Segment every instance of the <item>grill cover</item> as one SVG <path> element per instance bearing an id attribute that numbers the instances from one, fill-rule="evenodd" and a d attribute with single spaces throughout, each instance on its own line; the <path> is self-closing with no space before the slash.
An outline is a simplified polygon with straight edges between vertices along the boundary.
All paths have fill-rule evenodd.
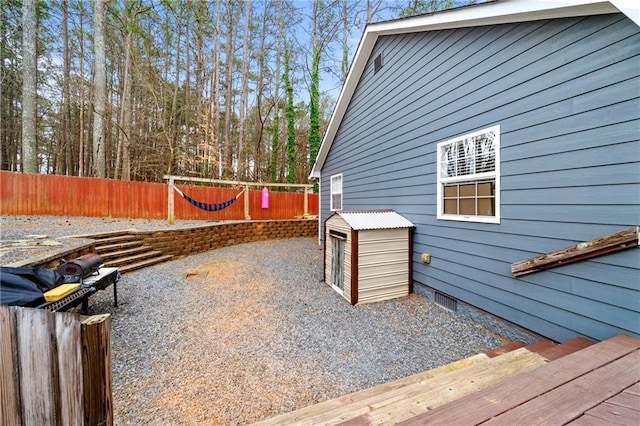
<path id="1" fill-rule="evenodd" d="M 57 272 L 66 277 L 77 277 L 84 278 L 92 274 L 98 270 L 103 263 L 103 258 L 94 253 L 90 253 L 69 261 L 65 262 L 57 267 Z"/>

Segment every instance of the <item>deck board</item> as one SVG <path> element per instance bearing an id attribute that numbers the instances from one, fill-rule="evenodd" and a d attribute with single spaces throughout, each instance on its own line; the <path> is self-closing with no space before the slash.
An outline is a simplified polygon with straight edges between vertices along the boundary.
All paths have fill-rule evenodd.
<path id="1" fill-rule="evenodd" d="M 534 371 L 509 379 L 501 384 L 464 397 L 426 413 L 411 418 L 401 424 L 406 425 L 441 424 L 454 425 L 475 425 L 489 420 L 511 409 L 534 399 L 550 390 L 570 382 L 576 378 L 603 367 L 640 349 L 640 340 L 624 335 L 619 335 L 603 342 L 598 343 L 549 363 Z M 640 388 L 633 386 L 627 391 L 632 392 L 640 392 Z M 523 418 L 519 418 L 515 423 L 520 423 Z M 633 369 L 638 370 L 634 365 Z"/>
<path id="2" fill-rule="evenodd" d="M 631 393 L 626 390 L 606 401 L 612 404 L 636 410 L 636 411 L 640 412 L 640 395 Z"/>
<path id="3" fill-rule="evenodd" d="M 635 395 L 640 396 L 640 383 L 638 383 L 624 390 L 624 393 L 627 393 Z"/>
<path id="4" fill-rule="evenodd" d="M 609 424 L 618 424 L 622 425 L 629 424 L 640 425 L 640 411 L 633 409 L 613 404 L 607 401 L 597 406 L 585 413 L 585 415 L 590 415 L 599 419 Z"/>
<path id="5" fill-rule="evenodd" d="M 637 350 L 625 356 L 586 374 L 580 376 L 566 384 L 554 388 L 541 396 L 509 410 L 485 423 L 488 426 L 517 424 L 524 420 L 528 425 L 541 424 L 553 424 L 562 425 L 578 418 L 588 411 L 640 380 L 640 351 Z"/>
<path id="6" fill-rule="evenodd" d="M 299 426 L 306 424 L 320 424 L 330 416 L 336 416 L 340 413 L 368 407 L 373 399 L 384 394 L 389 395 L 402 388 L 406 388 L 425 381 L 437 376 L 487 361 L 489 358 L 484 354 L 479 354 L 447 364 L 433 369 L 356 392 L 332 399 L 291 412 L 285 413 L 256 423 L 256 425 L 265 426 L 286 425 L 295 424 Z"/>
<path id="7" fill-rule="evenodd" d="M 604 422 L 601 418 L 593 416 L 589 414 L 585 414 L 576 420 L 572 422 L 568 423 L 568 425 L 575 426 L 603 426 L 604 424 L 609 425 L 615 426 L 615 423 Z"/>
<path id="8" fill-rule="evenodd" d="M 522 348 L 490 360 L 496 361 L 490 368 L 486 368 L 490 363 L 472 367 L 442 376 L 424 384 L 417 392 L 407 392 L 397 401 L 373 407 L 374 409 L 360 416 L 362 424 L 371 425 L 385 425 L 394 424 L 467 395 L 477 392 L 484 388 L 501 383 L 510 378 L 536 369 L 546 364 L 547 360 L 541 356 Z M 518 351 L 523 351 L 524 356 L 513 359 L 513 362 L 496 362 Z"/>

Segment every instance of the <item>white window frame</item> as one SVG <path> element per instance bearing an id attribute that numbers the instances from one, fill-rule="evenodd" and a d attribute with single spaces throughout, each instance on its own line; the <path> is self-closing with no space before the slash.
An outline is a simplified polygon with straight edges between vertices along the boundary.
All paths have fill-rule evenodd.
<path id="1" fill-rule="evenodd" d="M 330 211 L 337 211 L 342 210 L 343 202 L 343 174 L 339 173 L 331 176 L 330 179 Z M 334 195 L 340 194 L 340 205 L 338 209 L 334 205 Z M 338 183 L 338 178 L 339 180 L 339 186 Z"/>
<path id="2" fill-rule="evenodd" d="M 494 126 L 463 135 L 441 142 L 437 144 L 437 219 L 442 220 L 448 220 L 487 223 L 500 223 L 500 125 Z M 494 132 L 494 170 L 477 173 L 470 173 L 462 175 L 447 177 L 443 171 L 443 160 L 442 153 L 443 147 L 490 132 Z M 495 184 L 495 193 L 494 197 L 495 203 L 495 215 L 491 216 L 479 215 L 444 214 L 444 185 L 450 183 L 473 182 L 478 182 L 484 180 L 494 180 Z"/>

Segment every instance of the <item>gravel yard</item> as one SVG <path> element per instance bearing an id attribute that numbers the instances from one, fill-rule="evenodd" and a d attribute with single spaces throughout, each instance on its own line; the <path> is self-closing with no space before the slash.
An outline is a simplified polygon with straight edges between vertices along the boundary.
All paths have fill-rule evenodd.
<path id="1" fill-rule="evenodd" d="M 183 425 L 206 424 L 246 424 L 421 371 L 503 345 L 501 338 L 466 318 L 446 310 L 418 295 L 374 304 L 353 307 L 322 282 L 322 253 L 315 240 L 306 238 L 260 242 L 229 247 L 154 266 L 124 275 L 118 285 L 119 308 L 112 307 L 112 293 L 109 288 L 91 299 L 90 313 L 112 313 L 112 339 L 114 410 L 116 424 L 162 424 Z M 3 241 L 6 230 L 13 218 L 3 216 L 2 222 Z M 41 223 L 32 229 L 36 234 L 46 231 Z"/>

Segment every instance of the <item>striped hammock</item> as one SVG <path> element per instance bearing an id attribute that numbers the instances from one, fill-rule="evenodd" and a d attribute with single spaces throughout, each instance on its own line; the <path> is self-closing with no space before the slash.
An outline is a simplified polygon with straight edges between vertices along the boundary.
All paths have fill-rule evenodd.
<path id="1" fill-rule="evenodd" d="M 174 185 L 174 189 L 187 201 L 197 207 L 206 211 L 218 211 L 223 209 L 229 206 L 235 202 L 245 190 L 244 188 L 241 192 L 231 199 L 227 201 L 221 203 L 213 204 L 206 203 L 195 200 L 185 194 L 179 189 Z"/>

